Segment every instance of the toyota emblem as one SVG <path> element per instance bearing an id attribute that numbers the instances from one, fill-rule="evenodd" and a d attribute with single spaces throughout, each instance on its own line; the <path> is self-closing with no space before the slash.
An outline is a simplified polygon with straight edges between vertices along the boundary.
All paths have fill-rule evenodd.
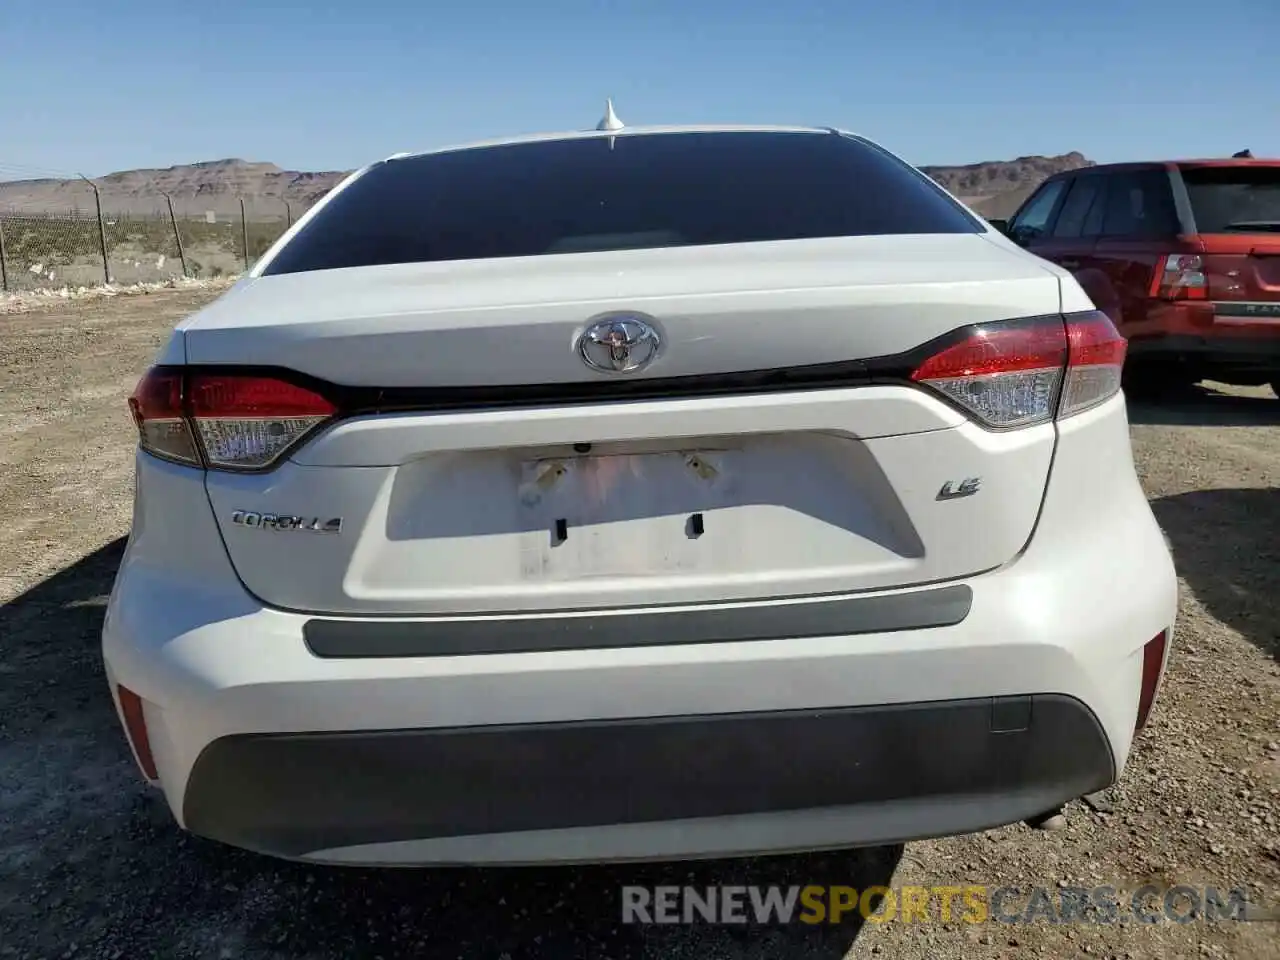
<path id="1" fill-rule="evenodd" d="M 578 339 L 577 350 L 584 363 L 595 370 L 608 373 L 631 373 L 647 367 L 656 357 L 661 346 L 661 339 L 657 330 L 647 321 L 636 315 L 617 315 L 599 319 L 589 324 Z"/>

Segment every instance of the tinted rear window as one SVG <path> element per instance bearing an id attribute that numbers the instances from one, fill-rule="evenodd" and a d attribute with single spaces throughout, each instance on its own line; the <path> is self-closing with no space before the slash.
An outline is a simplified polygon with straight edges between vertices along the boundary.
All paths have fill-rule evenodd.
<path id="1" fill-rule="evenodd" d="M 1106 237 L 1131 239 L 1171 237 L 1179 233 L 1179 224 L 1167 173 L 1163 170 L 1155 171 L 1146 170 L 1109 175 L 1104 222 L 1100 231 Z"/>
<path id="2" fill-rule="evenodd" d="M 1182 175 L 1189 195 L 1197 231 L 1203 233 L 1280 232 L 1280 166 L 1218 167 L 1182 168 Z"/>
<path id="3" fill-rule="evenodd" d="M 281 251 L 264 273 L 271 274 L 382 264 L 517 257 L 593 251 L 862 235 L 978 233 L 985 227 L 920 174 L 868 143 L 828 133 L 717 132 L 631 135 L 512 144 L 399 159 L 377 165 L 338 194 Z"/>

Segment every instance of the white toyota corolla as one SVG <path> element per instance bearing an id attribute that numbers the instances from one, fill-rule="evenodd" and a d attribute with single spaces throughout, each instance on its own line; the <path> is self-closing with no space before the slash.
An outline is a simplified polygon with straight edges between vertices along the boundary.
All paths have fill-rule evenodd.
<path id="1" fill-rule="evenodd" d="M 1172 559 L 1135 475 L 1120 377 L 1126 344 L 1068 273 L 1013 246 L 919 172 L 869 141 L 837 130 L 781 127 L 619 128 L 397 155 L 355 172 L 308 213 L 228 292 L 181 323 L 130 401 L 140 438 L 132 535 L 109 602 L 103 644 L 108 680 L 135 758 L 187 831 L 284 858 L 367 864 L 540 862 L 708 856 L 860 845 L 974 831 L 1033 817 L 1115 781 L 1151 708 L 1167 659 L 1177 600 Z"/>

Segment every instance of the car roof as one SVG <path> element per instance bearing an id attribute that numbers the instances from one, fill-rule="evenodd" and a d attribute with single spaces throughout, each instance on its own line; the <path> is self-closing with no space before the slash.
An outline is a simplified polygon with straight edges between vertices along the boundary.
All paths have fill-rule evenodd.
<path id="1" fill-rule="evenodd" d="M 1178 166 L 1244 167 L 1271 167 L 1280 166 L 1280 158 L 1202 158 L 1200 159 L 1182 159 L 1169 162 Z"/>
<path id="2" fill-rule="evenodd" d="M 1092 165 L 1059 172 L 1049 179 L 1061 179 L 1083 174 L 1118 172 L 1141 170 L 1162 169 L 1173 167 L 1273 167 L 1280 166 L 1280 158 L 1188 158 L 1181 159 L 1119 162 Z"/>
<path id="3" fill-rule="evenodd" d="M 796 125 L 767 125 L 702 124 L 698 125 L 664 125 L 628 126 L 614 130 L 596 130 L 548 132 L 484 140 L 417 151 L 396 153 L 386 159 L 390 161 L 458 151 L 544 142 L 682 133 L 773 133 L 842 134 L 855 136 L 834 128 Z"/>

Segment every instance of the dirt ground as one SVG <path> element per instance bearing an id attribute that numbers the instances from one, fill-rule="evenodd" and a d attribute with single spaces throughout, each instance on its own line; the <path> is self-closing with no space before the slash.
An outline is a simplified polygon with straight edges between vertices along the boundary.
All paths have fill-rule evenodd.
<path id="1" fill-rule="evenodd" d="M 921 884 L 974 883 L 1055 889 L 1110 884 L 1128 892 L 1145 883 L 1248 886 L 1258 900 L 1280 907 L 1280 403 L 1268 390 L 1199 390 L 1158 406 L 1131 406 L 1136 456 L 1146 489 L 1173 548 L 1182 578 L 1181 616 L 1170 675 L 1155 715 L 1120 783 L 1099 805 L 1071 804 L 1060 830 L 1036 830 L 1020 825 L 964 838 L 822 855 L 602 868 L 376 871 L 309 867 L 270 860 L 183 835 L 134 773 L 103 682 L 98 645 L 103 608 L 130 523 L 133 435 L 123 400 L 176 320 L 212 295 L 179 291 L 55 305 L 0 317 L 0 842 L 0 957 L 202 958 L 593 957 L 921 958 L 1045 956 L 1140 958 L 1199 956 L 1280 958 L 1280 923 L 1219 921 L 1102 924 L 887 922 L 814 927 L 640 926 L 620 924 L 621 884 Z"/>

